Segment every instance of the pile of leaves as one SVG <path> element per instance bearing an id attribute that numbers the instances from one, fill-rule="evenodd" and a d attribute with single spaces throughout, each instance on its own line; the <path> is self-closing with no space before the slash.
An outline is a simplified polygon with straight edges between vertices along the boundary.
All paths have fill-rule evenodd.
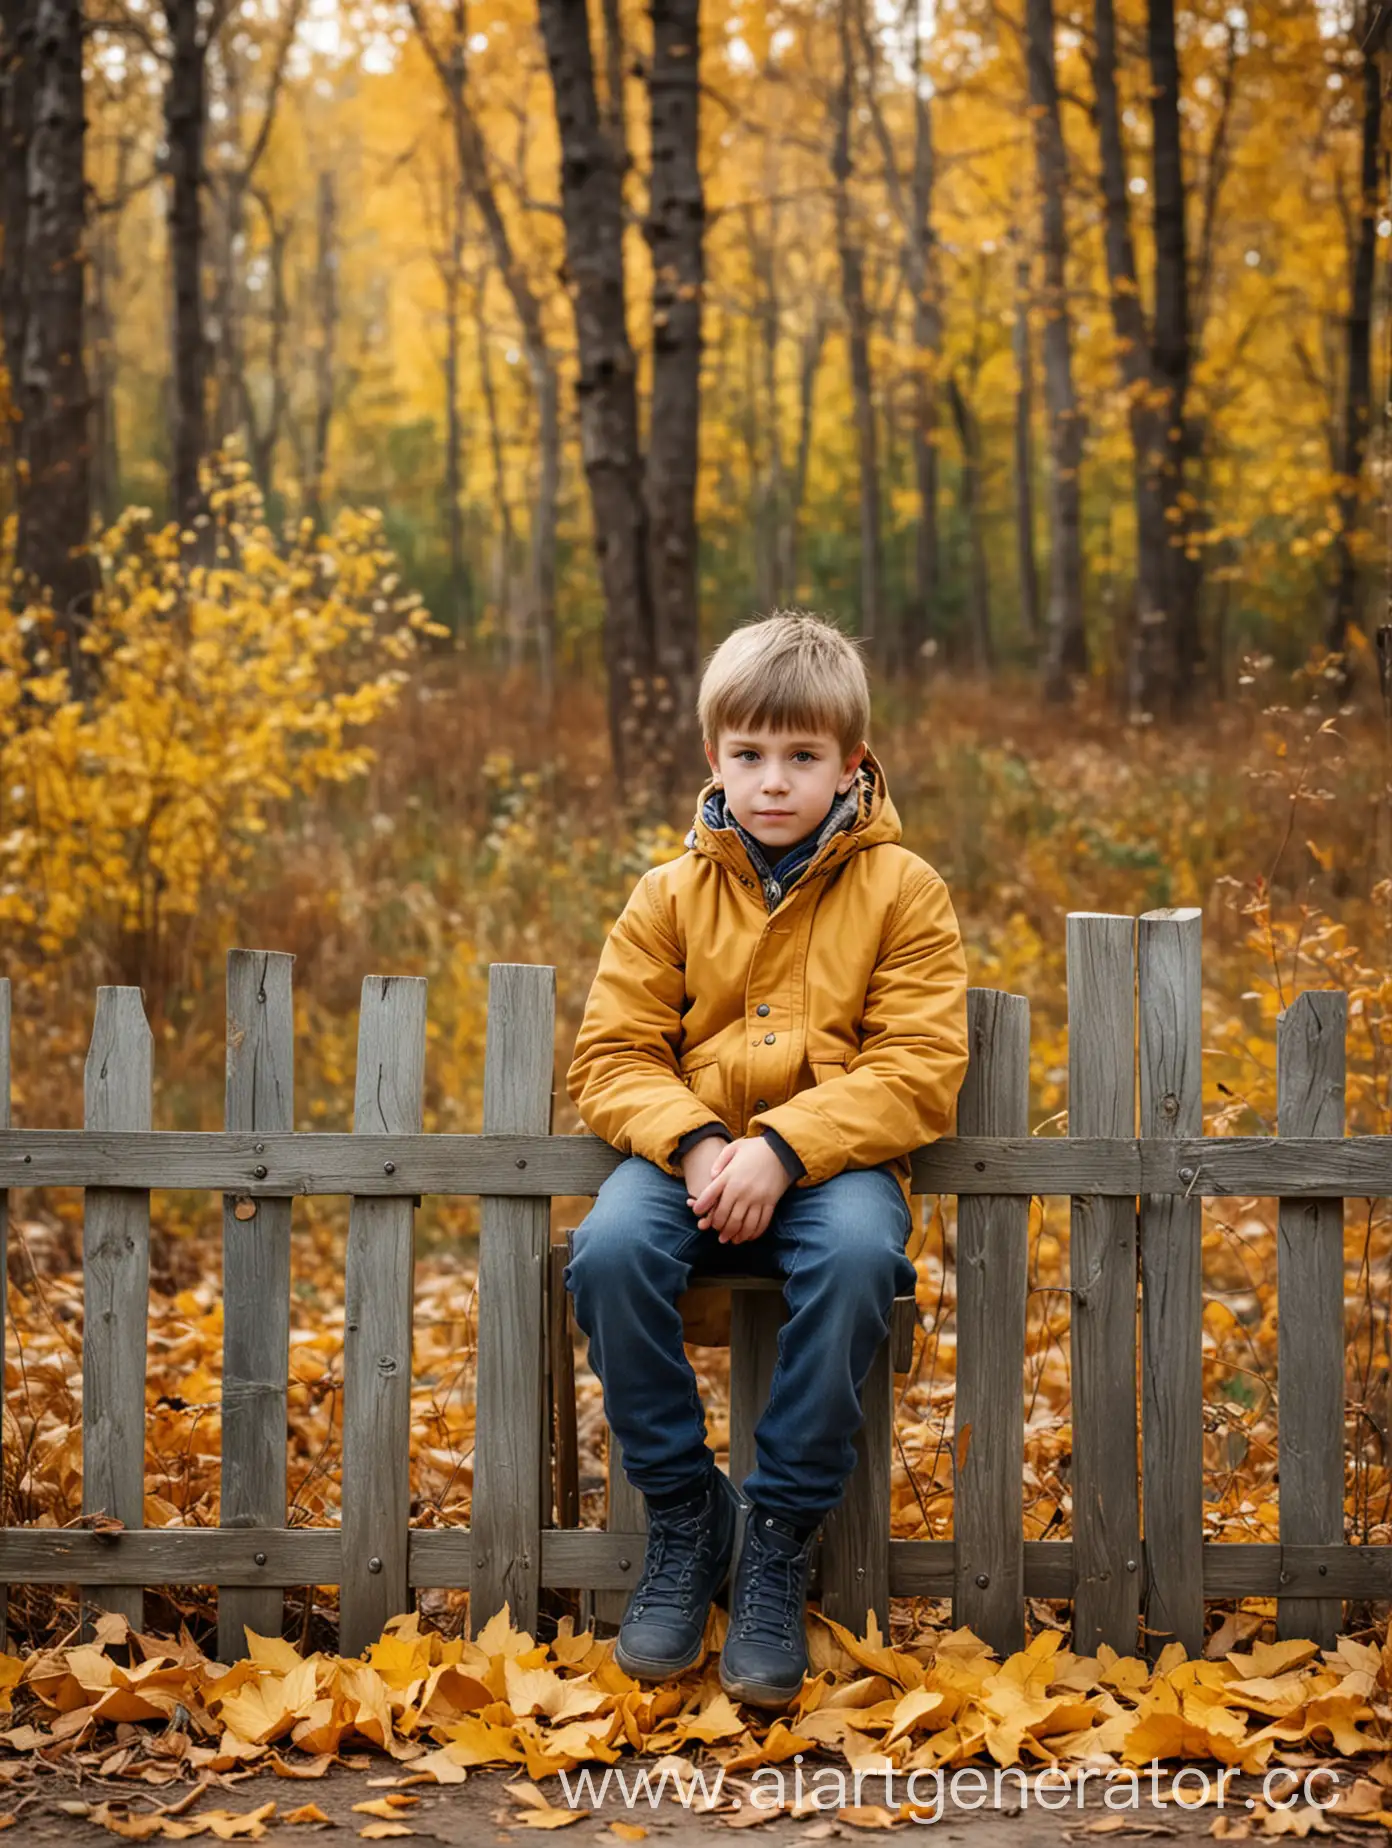
<path id="1" fill-rule="evenodd" d="M 229 1667 L 207 1660 L 184 1630 L 177 1642 L 133 1631 L 119 1614 L 99 1618 L 93 1640 L 0 1659 L 1 1740 L 35 1775 L 59 1765 L 151 1792 L 195 1776 L 199 1795 L 263 1772 L 313 1781 L 336 1763 L 363 1764 L 362 1749 L 385 1755 L 400 1769 L 389 1794 L 354 1807 L 378 1818 L 362 1834 L 408 1834 L 409 1784 L 461 1784 L 476 1767 L 514 1767 L 530 1781 L 639 1754 L 690 1770 L 693 1754 L 735 1776 L 811 1754 L 867 1773 L 947 1770 L 967 1764 L 1099 1771 L 1202 1758 L 1245 1773 L 1354 1760 L 1357 1778 L 1344 1777 L 1347 1813 L 1361 1821 L 1392 1827 L 1392 1632 L 1377 1646 L 1344 1637 L 1329 1651 L 1303 1640 L 1231 1648 L 1234 1631 L 1216 1635 L 1200 1661 L 1173 1644 L 1151 1666 L 1103 1647 L 1095 1657 L 1073 1654 L 1048 1630 L 1003 1662 L 969 1630 L 934 1631 L 894 1647 L 872 1626 L 866 1639 L 821 1616 L 810 1625 L 811 1675 L 784 1716 L 741 1711 L 719 1687 L 715 1662 L 725 1614 L 715 1609 L 704 1663 L 672 1684 L 645 1688 L 616 1667 L 610 1644 L 563 1621 L 549 1644 L 513 1626 L 505 1609 L 471 1641 L 422 1630 L 415 1614 L 394 1618 L 361 1659 L 298 1651 L 287 1641 L 247 1633 L 249 1655 Z M 128 1839 L 182 1839 L 201 1830 L 259 1838 L 277 1805 L 190 1817 L 190 1796 L 150 1812 L 111 1796 L 66 1807 Z M 588 1811 L 553 1808 L 529 1781 L 518 1787 L 521 1826 L 555 1827 Z M 11 1792 L 24 1775 L 13 1761 L 0 1768 Z M 327 1820 L 304 1806 L 293 1820 Z"/>

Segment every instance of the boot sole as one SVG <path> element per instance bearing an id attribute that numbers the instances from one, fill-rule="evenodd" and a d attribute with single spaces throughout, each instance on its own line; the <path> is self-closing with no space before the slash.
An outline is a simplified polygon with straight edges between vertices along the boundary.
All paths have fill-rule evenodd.
<path id="1" fill-rule="evenodd" d="M 651 1680 L 665 1680 L 679 1675 L 700 1661 L 706 1652 L 705 1635 L 706 1623 L 703 1622 L 701 1638 L 694 1653 L 684 1660 L 676 1663 L 659 1663 L 653 1660 L 626 1655 L 616 1637 L 613 1660 L 624 1672 L 637 1678 Z M 732 1541 L 731 1554 L 723 1576 L 712 1592 L 710 1603 L 727 1609 L 728 1594 L 732 1586 L 736 1562 L 736 1550 Z"/>
<path id="2" fill-rule="evenodd" d="M 755 1680 L 727 1675 L 722 1665 L 719 1679 L 722 1688 L 729 1697 L 760 1707 L 781 1711 L 787 1708 L 801 1691 L 805 1676 L 793 1687 L 762 1683 Z"/>

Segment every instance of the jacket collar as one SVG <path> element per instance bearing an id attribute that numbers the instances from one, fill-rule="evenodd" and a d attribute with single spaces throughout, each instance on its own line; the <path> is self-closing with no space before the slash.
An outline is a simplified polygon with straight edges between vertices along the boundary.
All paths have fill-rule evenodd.
<path id="1" fill-rule="evenodd" d="M 865 847 L 901 841 L 901 823 L 889 794 L 883 768 L 868 748 L 857 780 L 861 795 L 859 816 L 847 827 L 823 840 L 802 877 L 806 879 L 844 861 Z M 704 818 L 708 802 L 717 785 L 710 778 L 701 789 L 692 826 L 685 839 L 687 848 L 729 868 L 735 875 L 758 891 L 758 882 L 736 826 L 714 827 Z"/>

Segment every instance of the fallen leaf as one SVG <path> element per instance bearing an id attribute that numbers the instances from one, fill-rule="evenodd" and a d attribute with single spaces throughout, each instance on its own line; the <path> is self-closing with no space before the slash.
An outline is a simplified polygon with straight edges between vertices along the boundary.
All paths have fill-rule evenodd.
<path id="1" fill-rule="evenodd" d="M 298 1825 L 320 1823 L 328 1824 L 332 1821 L 316 1804 L 310 1803 L 298 1807 L 285 1815 L 283 1819 L 287 1824 Z"/>
<path id="2" fill-rule="evenodd" d="M 360 1837 L 371 1840 L 411 1836 L 417 1832 L 400 1822 L 378 1821 L 367 1825 L 359 1830 Z"/>

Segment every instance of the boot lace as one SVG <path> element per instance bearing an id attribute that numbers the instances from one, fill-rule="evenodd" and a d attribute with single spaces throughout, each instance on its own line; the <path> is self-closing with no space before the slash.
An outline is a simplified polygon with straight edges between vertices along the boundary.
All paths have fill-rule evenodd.
<path id="1" fill-rule="evenodd" d="M 650 1607 L 676 1605 L 684 1610 L 688 1604 L 691 1583 L 706 1540 L 698 1515 L 687 1515 L 680 1519 L 658 1516 L 651 1517 L 643 1571 L 635 1591 L 632 1616 L 639 1617 Z"/>
<path id="2" fill-rule="evenodd" d="M 751 1537 L 758 1550 L 743 1589 L 737 1633 L 741 1639 L 791 1644 L 803 1615 L 803 1574 L 808 1553 L 805 1547 L 795 1554 L 786 1554 L 763 1544 L 755 1530 Z"/>

